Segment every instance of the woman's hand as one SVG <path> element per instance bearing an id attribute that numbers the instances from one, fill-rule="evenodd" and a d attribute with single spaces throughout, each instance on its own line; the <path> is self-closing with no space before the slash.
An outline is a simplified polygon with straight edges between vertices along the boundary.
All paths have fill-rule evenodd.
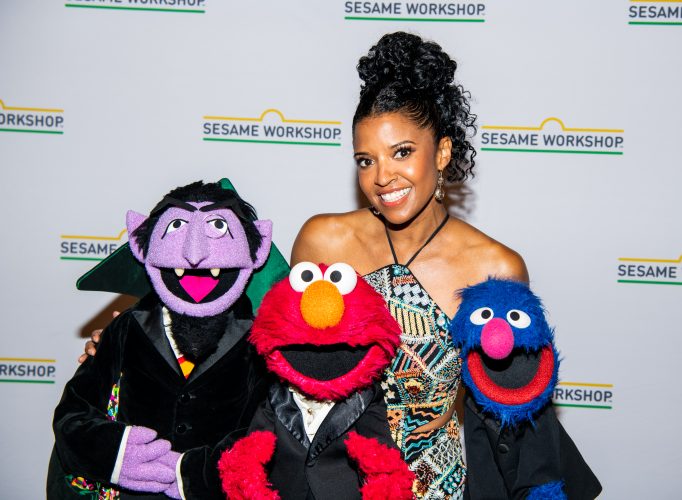
<path id="1" fill-rule="evenodd" d="M 103 329 L 96 329 L 91 334 L 90 340 L 87 341 L 84 347 L 84 353 L 79 356 L 78 360 L 79 363 L 83 363 L 89 356 L 94 356 L 96 352 L 97 348 Z M 117 317 L 121 313 L 118 311 L 113 311 L 113 318 Z"/>

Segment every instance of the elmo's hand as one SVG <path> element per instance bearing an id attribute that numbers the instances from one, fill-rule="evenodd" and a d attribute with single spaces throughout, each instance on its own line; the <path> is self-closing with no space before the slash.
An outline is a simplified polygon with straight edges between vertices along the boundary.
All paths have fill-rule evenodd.
<path id="1" fill-rule="evenodd" d="M 351 432 L 345 442 L 350 457 L 356 461 L 361 471 L 365 476 L 365 482 L 361 489 L 363 500 L 384 500 L 403 499 L 407 500 L 413 498 L 412 485 L 415 477 L 413 472 L 408 469 L 407 465 L 401 458 L 398 450 L 387 447 L 373 438 L 366 438 L 355 432 Z"/>
<path id="2" fill-rule="evenodd" d="M 236 442 L 232 448 L 224 452 L 219 460 L 218 467 L 222 483 L 223 490 L 230 500 L 279 500 L 279 494 L 270 488 L 265 467 L 274 454 L 276 438 L 273 433 L 266 431 L 256 431 Z"/>

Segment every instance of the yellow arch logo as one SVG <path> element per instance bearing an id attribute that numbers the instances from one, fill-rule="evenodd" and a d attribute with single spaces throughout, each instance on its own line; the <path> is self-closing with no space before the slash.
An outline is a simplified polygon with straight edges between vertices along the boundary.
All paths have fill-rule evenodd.
<path id="1" fill-rule="evenodd" d="M 42 108 L 22 107 L 10 106 L 6 106 L 4 102 L 0 98 L 0 108 L 4 111 L 22 111 L 35 112 L 58 113 L 62 113 L 65 111 L 62 109 Z"/>
<path id="2" fill-rule="evenodd" d="M 125 233 L 127 232 L 127 229 L 123 229 L 117 236 L 101 236 L 79 235 L 61 235 L 61 239 L 70 239 L 91 240 L 117 241 L 120 241 Z"/>
<path id="3" fill-rule="evenodd" d="M 498 126 L 494 125 L 485 125 L 480 128 L 487 130 L 506 130 L 529 131 L 542 131 L 548 122 L 554 122 L 558 123 L 563 133 L 564 132 L 585 132 L 608 133 L 624 133 L 624 129 L 612 129 L 590 128 L 584 128 L 566 127 L 563 121 L 556 117 L 548 117 L 538 126 L 506 126 L 502 125 Z"/>
<path id="4" fill-rule="evenodd" d="M 242 117 L 212 116 L 204 116 L 204 120 L 238 121 L 264 122 L 265 117 L 269 114 L 273 114 L 279 117 L 281 123 L 304 124 L 331 125 L 341 125 L 340 121 L 307 120 L 301 119 L 287 119 L 282 112 L 274 108 L 270 108 L 262 112 L 260 116 L 256 118 Z"/>

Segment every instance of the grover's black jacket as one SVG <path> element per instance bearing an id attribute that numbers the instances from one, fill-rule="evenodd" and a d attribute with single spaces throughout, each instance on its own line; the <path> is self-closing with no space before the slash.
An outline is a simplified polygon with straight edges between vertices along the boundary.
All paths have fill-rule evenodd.
<path id="1" fill-rule="evenodd" d="M 532 424 L 526 421 L 513 428 L 501 428 L 498 422 L 482 413 L 469 393 L 465 398 L 465 411 L 464 430 L 467 471 L 467 485 L 464 497 L 473 500 L 524 499 L 532 487 L 559 480 L 565 481 L 564 490 L 569 500 L 593 500 L 601 492 L 601 485 L 586 463 L 575 445 L 558 420 L 551 404 L 547 406 L 536 415 Z"/>
<path id="2" fill-rule="evenodd" d="M 47 495 L 49 499 L 76 497 L 79 493 L 64 480 L 64 472 L 106 484 L 110 479 L 126 424 L 150 427 L 157 431 L 159 437 L 170 441 L 174 451 L 183 452 L 195 448 L 184 455 L 182 463 L 184 490 L 189 498 L 210 498 L 221 493 L 217 473 L 212 477 L 204 477 L 199 484 L 184 475 L 184 468 L 191 469 L 193 463 L 205 464 L 207 451 L 227 435 L 243 432 L 248 426 L 257 407 L 264 398 L 268 385 L 260 359 L 255 356 L 245 337 L 252 324 L 251 304 L 245 296 L 231 308 L 226 329 L 215 352 L 194 368 L 187 380 L 183 375 L 164 331 L 161 305 L 156 297 L 149 295 L 134 307 L 118 316 L 103 333 L 96 356 L 83 363 L 65 387 L 62 398 L 55 411 L 53 425 L 56 441 L 48 475 Z M 120 399 L 117 422 L 106 419 L 106 410 L 112 388 L 120 376 Z M 122 498 L 162 498 L 166 497 L 122 491 Z"/>

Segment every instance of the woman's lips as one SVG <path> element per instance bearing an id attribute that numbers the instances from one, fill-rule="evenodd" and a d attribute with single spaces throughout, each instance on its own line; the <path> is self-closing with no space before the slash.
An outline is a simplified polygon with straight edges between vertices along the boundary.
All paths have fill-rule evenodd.
<path id="1" fill-rule="evenodd" d="M 409 187 L 404 189 L 396 190 L 387 193 L 379 194 L 379 198 L 384 206 L 394 206 L 399 204 L 406 200 L 407 196 L 412 189 Z"/>

